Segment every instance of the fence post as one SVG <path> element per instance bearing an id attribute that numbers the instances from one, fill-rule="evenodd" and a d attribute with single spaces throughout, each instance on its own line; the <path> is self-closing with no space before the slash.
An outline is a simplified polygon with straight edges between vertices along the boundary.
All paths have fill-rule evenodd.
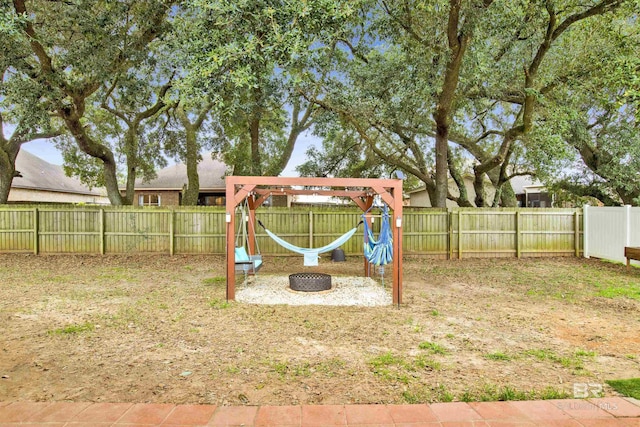
<path id="1" fill-rule="evenodd" d="M 33 251 L 35 255 L 38 255 L 39 251 L 39 215 L 38 208 L 34 208 L 33 210 L 34 218 L 34 222 L 33 243 Z"/>
<path id="2" fill-rule="evenodd" d="M 627 247 L 631 245 L 631 205 L 626 205 L 624 206 L 625 210 L 625 242 L 624 246 Z"/>
<path id="3" fill-rule="evenodd" d="M 589 245 L 588 220 L 589 216 L 588 211 L 590 206 L 586 203 L 583 207 L 583 258 L 589 258 Z"/>
<path id="4" fill-rule="evenodd" d="M 574 213 L 574 229 L 575 233 L 574 235 L 574 239 L 575 257 L 579 257 L 580 248 L 579 219 L 579 212 L 577 209 Z"/>
<path id="5" fill-rule="evenodd" d="M 517 258 L 521 258 L 521 224 L 520 211 L 516 209 L 515 216 L 515 224 L 516 256 Z"/>
<path id="6" fill-rule="evenodd" d="M 459 210 L 458 213 L 458 259 L 462 259 L 462 211 Z"/>
<path id="7" fill-rule="evenodd" d="M 314 247 L 313 242 L 313 212 L 311 211 L 309 211 L 309 247 L 312 248 Z"/>
<path id="8" fill-rule="evenodd" d="M 449 211 L 448 210 L 446 214 L 447 216 L 447 225 L 448 229 L 447 242 L 447 259 L 450 260 L 453 258 L 453 212 Z"/>
<path id="9" fill-rule="evenodd" d="M 170 256 L 174 256 L 174 242 L 175 238 L 174 225 L 174 210 L 170 208 L 169 215 L 169 252 Z"/>
<path id="10" fill-rule="evenodd" d="M 105 255 L 105 216 L 104 209 L 100 208 L 99 211 L 99 251 L 101 255 Z"/>

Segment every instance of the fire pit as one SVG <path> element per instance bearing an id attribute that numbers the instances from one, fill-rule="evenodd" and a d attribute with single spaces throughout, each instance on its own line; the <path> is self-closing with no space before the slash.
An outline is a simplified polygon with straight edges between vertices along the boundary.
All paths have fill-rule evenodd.
<path id="1" fill-rule="evenodd" d="M 289 281 L 291 290 L 306 292 L 316 292 L 330 290 L 331 288 L 331 276 L 327 274 L 317 273 L 298 273 L 289 275 Z"/>

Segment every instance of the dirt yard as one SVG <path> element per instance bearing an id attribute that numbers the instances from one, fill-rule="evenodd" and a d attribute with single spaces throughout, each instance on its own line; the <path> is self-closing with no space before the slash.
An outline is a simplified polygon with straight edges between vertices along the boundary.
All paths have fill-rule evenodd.
<path id="1" fill-rule="evenodd" d="M 592 392 L 606 380 L 640 376 L 640 268 L 627 273 L 622 265 L 573 258 L 539 259 L 444 260 L 408 259 L 404 265 L 404 306 L 374 307 L 267 306 L 225 302 L 224 259 L 210 256 L 44 256 L 0 254 L 0 400 L 104 401 L 239 404 L 285 404 L 410 403 L 457 400 L 492 400 L 573 396 L 573 383 L 590 383 Z M 299 258 L 267 258 L 261 275 L 305 271 Z M 325 260 L 318 270 L 336 275 L 359 275 L 363 266 L 360 258 L 334 264 Z M 604 395 L 615 393 L 605 384 Z"/>

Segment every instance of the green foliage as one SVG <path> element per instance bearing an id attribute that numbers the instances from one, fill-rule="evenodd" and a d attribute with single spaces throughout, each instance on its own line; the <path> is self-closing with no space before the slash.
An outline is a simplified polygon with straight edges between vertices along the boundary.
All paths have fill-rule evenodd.
<path id="1" fill-rule="evenodd" d="M 311 64 L 324 58 L 329 52 L 313 48 L 321 40 L 329 41 L 342 32 L 342 24 L 353 13 L 352 4 L 321 0 L 283 3 L 274 1 L 260 2 L 253 0 L 234 2 L 192 0 L 185 3 L 175 22 L 179 37 L 181 57 L 187 68 L 180 87 L 190 98 L 196 93 L 205 93 L 215 105 L 217 127 L 213 147 L 233 170 L 234 174 L 277 175 L 284 169 L 299 135 L 310 127 L 319 113 L 319 109 L 304 99 L 298 91 L 301 84 L 314 81 L 315 77 L 308 71 Z"/>

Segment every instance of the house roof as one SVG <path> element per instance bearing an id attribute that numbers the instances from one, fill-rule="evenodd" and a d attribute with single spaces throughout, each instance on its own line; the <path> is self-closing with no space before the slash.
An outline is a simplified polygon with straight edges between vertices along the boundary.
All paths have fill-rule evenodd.
<path id="1" fill-rule="evenodd" d="M 184 185 L 188 183 L 186 167 L 185 163 L 179 163 L 159 170 L 156 178 L 146 182 L 141 179 L 137 180 L 134 188 L 148 190 L 182 190 Z M 227 168 L 226 164 L 212 158 L 211 153 L 203 154 L 203 159 L 198 165 L 198 169 L 200 190 L 225 190 L 225 176 Z"/>
<path id="2" fill-rule="evenodd" d="M 66 176 L 61 166 L 52 164 L 24 150 L 20 150 L 15 163 L 15 169 L 21 173 L 22 177 L 15 177 L 12 182 L 12 188 L 30 189 L 47 191 L 101 196 L 102 195 L 99 191 L 90 189 L 77 179 Z"/>
<path id="3" fill-rule="evenodd" d="M 515 194 L 525 194 L 525 188 L 538 187 L 543 187 L 543 185 L 537 180 L 528 175 L 524 176 L 516 176 L 510 179 L 511 184 Z"/>

